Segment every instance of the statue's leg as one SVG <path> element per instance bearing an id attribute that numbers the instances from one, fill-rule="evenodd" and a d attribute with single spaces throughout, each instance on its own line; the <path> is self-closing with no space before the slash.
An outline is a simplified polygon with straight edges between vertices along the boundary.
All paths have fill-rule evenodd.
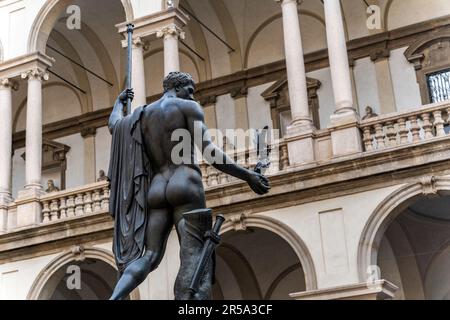
<path id="1" fill-rule="evenodd" d="M 176 223 L 177 230 L 180 242 L 180 258 L 181 264 L 175 285 L 175 300 L 205 300 L 210 298 L 212 283 L 214 274 L 212 258 L 208 261 L 205 272 L 200 283 L 200 287 L 198 293 L 194 295 L 189 291 L 189 287 L 200 258 L 203 249 L 205 233 L 212 229 L 212 217 L 210 209 L 200 209 L 185 213 L 181 215 L 179 213 Z"/>
<path id="2" fill-rule="evenodd" d="M 168 237 L 172 229 L 173 223 L 172 211 L 168 209 L 151 209 L 149 215 L 146 231 L 146 253 L 140 258 L 132 263 L 126 268 L 118 282 L 111 298 L 111 300 L 120 300 L 124 299 L 145 280 L 149 273 L 156 269 L 160 263 L 164 254 Z"/>

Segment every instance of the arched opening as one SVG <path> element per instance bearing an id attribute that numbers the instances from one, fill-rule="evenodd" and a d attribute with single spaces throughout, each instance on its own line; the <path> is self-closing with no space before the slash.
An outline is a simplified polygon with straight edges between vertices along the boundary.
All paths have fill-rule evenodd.
<path id="1" fill-rule="evenodd" d="M 423 177 L 420 182 L 406 185 L 395 192 L 379 205 L 370 218 L 360 239 L 358 264 L 360 268 L 360 281 L 365 281 L 373 275 L 375 269 L 378 276 L 395 284 L 399 289 L 396 293 L 395 299 L 416 299 L 439 300 L 448 299 L 448 293 L 450 286 L 450 278 L 447 271 L 450 267 L 450 215 L 448 211 L 450 204 L 450 188 L 449 179 L 445 177 Z"/>
<path id="2" fill-rule="evenodd" d="M 217 248 L 216 281 L 213 290 L 213 298 L 219 300 L 223 299 L 266 300 L 282 300 L 289 299 L 289 294 L 306 290 L 305 274 L 298 257 L 292 247 L 281 237 L 273 232 L 259 228 L 250 227 L 243 231 L 230 231 L 223 235 L 222 244 Z"/>
<path id="3" fill-rule="evenodd" d="M 95 259 L 86 259 L 85 261 L 79 262 L 74 261 L 66 264 L 61 267 L 52 275 L 44 286 L 38 298 L 40 300 L 107 300 L 111 295 L 115 284 L 117 280 L 117 271 L 110 265 L 103 261 Z"/>
<path id="4" fill-rule="evenodd" d="M 450 268 L 450 214 L 448 210 L 450 206 L 450 196 L 442 196 L 437 198 L 421 197 L 415 201 L 402 211 L 388 227 L 381 241 L 377 261 L 381 271 L 381 277 L 395 284 L 399 287 L 396 297 L 397 299 L 446 300 L 450 289 L 450 276 L 448 272 Z"/>

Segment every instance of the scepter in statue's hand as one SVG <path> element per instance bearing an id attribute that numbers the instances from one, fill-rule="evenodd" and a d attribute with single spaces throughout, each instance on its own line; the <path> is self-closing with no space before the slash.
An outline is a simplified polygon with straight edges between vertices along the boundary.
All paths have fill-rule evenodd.
<path id="1" fill-rule="evenodd" d="M 132 42 L 134 27 L 135 26 L 131 23 L 127 25 L 128 42 L 127 53 L 128 51 L 127 64 L 127 90 L 131 90 L 132 88 Z M 131 109 L 132 99 L 128 97 L 127 99 L 126 106 L 126 115 L 130 115 L 131 113 Z"/>

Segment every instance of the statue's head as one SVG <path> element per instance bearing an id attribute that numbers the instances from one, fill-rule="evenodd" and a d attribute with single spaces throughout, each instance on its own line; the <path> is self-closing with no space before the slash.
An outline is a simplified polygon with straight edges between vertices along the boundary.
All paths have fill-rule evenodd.
<path id="1" fill-rule="evenodd" d="M 367 106 L 365 110 L 366 114 L 372 114 L 373 112 L 373 110 L 371 106 Z"/>
<path id="2" fill-rule="evenodd" d="M 163 82 L 164 92 L 165 93 L 172 90 L 175 91 L 178 98 L 190 100 L 194 100 L 195 83 L 191 75 L 187 73 L 179 72 L 170 72 L 166 77 Z"/>
<path id="3" fill-rule="evenodd" d="M 105 174 L 104 170 L 100 170 L 99 172 L 99 176 L 102 177 L 106 176 L 105 175 Z"/>
<path id="4" fill-rule="evenodd" d="M 50 187 L 53 187 L 54 185 L 54 181 L 52 180 L 48 180 L 47 184 L 49 188 Z"/>

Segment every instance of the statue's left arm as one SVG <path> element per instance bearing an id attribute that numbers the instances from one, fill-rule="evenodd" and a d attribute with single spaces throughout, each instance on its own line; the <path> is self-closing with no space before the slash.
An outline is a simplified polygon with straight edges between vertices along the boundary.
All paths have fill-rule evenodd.
<path id="1" fill-rule="evenodd" d="M 213 143 L 209 134 L 207 126 L 205 124 L 203 111 L 201 107 L 198 103 L 189 101 L 187 102 L 186 115 L 189 130 L 191 137 L 194 137 L 194 132 L 201 132 L 203 137 L 202 141 L 195 141 L 205 158 L 205 160 L 215 168 L 220 171 L 242 180 L 246 181 L 254 192 L 261 195 L 267 193 L 270 189 L 270 185 L 268 179 L 264 176 L 253 171 L 244 168 L 238 165 L 224 152 Z"/>

